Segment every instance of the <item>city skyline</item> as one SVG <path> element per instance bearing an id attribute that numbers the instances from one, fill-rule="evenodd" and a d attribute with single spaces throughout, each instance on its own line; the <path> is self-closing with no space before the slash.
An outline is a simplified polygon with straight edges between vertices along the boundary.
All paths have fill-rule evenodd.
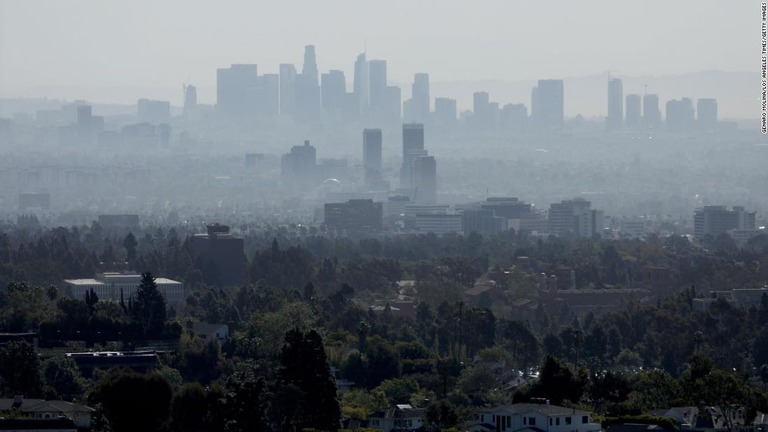
<path id="1" fill-rule="evenodd" d="M 724 5 L 695 3 L 699 20 L 680 20 L 688 14 L 687 1 L 670 5 L 653 2 L 631 16 L 633 25 L 627 25 L 625 12 L 608 2 L 593 0 L 576 6 L 563 3 L 553 6 L 576 17 L 571 23 L 558 14 L 547 17 L 552 6 L 489 3 L 476 7 L 462 27 L 459 18 L 467 9 L 457 4 L 442 5 L 439 13 L 432 9 L 433 2 L 423 2 L 404 12 L 401 2 L 391 6 L 373 3 L 365 7 L 344 1 L 324 8 L 299 1 L 295 28 L 278 29 L 245 5 L 235 3 L 229 10 L 203 18 L 210 9 L 194 3 L 179 10 L 174 1 L 158 5 L 114 3 L 110 6 L 84 1 L 72 7 L 41 1 L 32 4 L 46 5 L 56 18 L 41 17 L 25 21 L 35 6 L 7 3 L 0 6 L 4 26 L 0 38 L 0 97 L 27 97 L 74 98 L 65 88 L 91 86 L 106 94 L 123 94 L 121 100 L 94 100 L 98 102 L 121 102 L 142 97 L 169 100 L 180 106 L 182 84 L 193 84 L 200 89 L 200 103 L 214 102 L 215 69 L 238 63 L 258 63 L 260 73 L 278 73 L 280 63 L 300 64 L 300 48 L 308 44 L 316 45 L 319 71 L 344 70 L 348 86 L 352 82 L 354 58 L 365 51 L 368 58 L 388 61 L 388 81 L 403 88 L 403 101 L 408 100 L 413 73 L 428 72 L 432 83 L 489 80 L 518 81 L 585 76 L 608 73 L 618 76 L 663 76 L 710 70 L 755 72 L 757 41 L 751 49 L 748 38 L 751 19 L 757 23 L 758 14 L 750 14 L 748 2 Z M 713 37 L 708 30 L 715 18 L 733 16 L 719 25 L 728 29 Z M 562 40 L 551 27 L 570 32 L 567 50 L 552 44 Z M 329 15 L 339 21 L 333 32 L 322 32 L 320 23 Z M 438 19 L 443 24 L 423 35 L 423 25 Z M 277 16 L 288 13 L 285 6 L 271 5 L 269 10 Z M 502 26 L 497 12 L 514 12 Z M 121 24 L 102 29 L 117 17 Z M 614 41 L 610 34 L 621 34 L 621 42 Z M 49 34 L 57 34 L 57 42 L 52 44 Z M 585 24 L 595 24 L 597 29 L 581 28 Z M 243 26 L 243 20 L 250 16 L 253 22 Z M 194 32 L 203 27 L 218 31 Z M 433 92 L 432 96 L 458 96 Z M 181 19 L 161 19 L 179 14 Z M 103 29 L 102 38 L 91 37 Z M 131 87 L 134 91 L 131 98 L 125 97 Z M 231 28 L 225 28 L 226 19 L 231 21 Z"/>

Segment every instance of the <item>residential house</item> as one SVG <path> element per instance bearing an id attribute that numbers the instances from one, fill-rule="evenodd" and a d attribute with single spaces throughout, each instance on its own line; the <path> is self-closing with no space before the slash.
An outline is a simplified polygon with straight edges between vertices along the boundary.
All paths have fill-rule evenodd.
<path id="1" fill-rule="evenodd" d="M 744 412 L 743 408 L 735 410 L 729 414 L 731 427 L 729 428 L 724 414 L 719 408 L 710 406 L 702 407 L 689 406 L 685 407 L 673 407 L 665 409 L 654 410 L 650 414 L 673 419 L 681 430 L 687 430 L 699 432 L 722 432 L 726 431 L 737 432 L 751 432 L 754 430 L 753 426 L 745 424 Z"/>
<path id="2" fill-rule="evenodd" d="M 205 341 L 213 340 L 214 339 L 224 343 L 229 337 L 229 332 L 228 325 L 219 323 L 205 323 L 197 322 L 192 324 L 192 330 L 197 337 Z"/>
<path id="3" fill-rule="evenodd" d="M 39 399 L 28 399 L 21 396 L 16 396 L 13 398 L 6 398 L 0 399 L 0 417 L 5 413 L 12 411 L 20 412 L 26 418 L 38 420 L 55 420 L 63 417 L 72 421 L 78 430 L 89 430 L 91 426 L 91 420 L 92 414 L 95 410 L 87 406 L 59 400 L 48 401 Z M 33 423 L 24 423 L 30 425 Z"/>
<path id="4" fill-rule="evenodd" d="M 532 403 L 515 404 L 496 407 L 479 411 L 477 415 L 476 423 L 469 427 L 469 432 L 511 432 L 515 431 L 558 432 L 597 432 L 601 430 L 601 424 L 591 422 L 591 413 L 577 409 L 551 405 L 548 400 L 543 399 Z"/>
<path id="5" fill-rule="evenodd" d="M 78 429 L 73 421 L 64 417 L 49 419 L 19 418 L 4 418 L 0 417 L 0 431 L 7 432 L 78 432 Z"/>
<path id="6" fill-rule="evenodd" d="M 399 404 L 382 411 L 378 411 L 367 418 L 369 429 L 374 429 L 386 432 L 392 432 L 413 431 L 424 427 L 424 414 L 425 410 L 422 408 L 416 408 L 408 404 Z"/>

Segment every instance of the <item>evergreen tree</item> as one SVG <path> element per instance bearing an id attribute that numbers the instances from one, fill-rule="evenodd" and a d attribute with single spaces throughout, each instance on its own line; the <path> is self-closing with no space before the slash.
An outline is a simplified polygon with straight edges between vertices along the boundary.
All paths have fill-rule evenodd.
<path id="1" fill-rule="evenodd" d="M 0 350 L 0 389 L 4 397 L 12 397 L 15 395 L 23 395 L 29 397 L 38 397 L 42 395 L 42 381 L 39 369 L 39 363 L 38 356 L 33 346 L 26 342 L 21 342 L 15 341 L 4 345 Z"/>
<path id="2" fill-rule="evenodd" d="M 150 336 L 156 336 L 161 335 L 166 318 L 166 303 L 156 284 L 155 279 L 150 272 L 144 272 L 135 299 L 131 304 L 130 309 L 134 319 L 145 337 Z"/>
<path id="3" fill-rule="evenodd" d="M 132 261 L 136 259 L 137 253 L 136 249 L 138 245 L 138 243 L 133 233 L 130 231 L 123 241 L 123 245 L 126 251 L 128 261 Z"/>
<path id="4" fill-rule="evenodd" d="M 227 390 L 224 409 L 225 419 L 224 432 L 266 432 L 268 428 L 265 418 L 265 402 L 266 382 L 263 377 L 246 376 L 242 377 L 232 376 L 228 381 L 226 386 Z"/>
<path id="5" fill-rule="evenodd" d="M 92 287 L 90 290 L 86 292 L 85 299 L 85 301 L 88 307 L 90 314 L 93 315 L 95 308 L 95 306 L 99 299 L 98 296 L 93 289 Z"/>
<path id="6" fill-rule="evenodd" d="M 144 375 L 125 369 L 112 369 L 97 383 L 96 387 L 89 397 L 89 404 L 93 404 L 103 411 L 110 428 L 113 432 L 146 431 L 160 431 L 169 418 L 172 396 L 172 389 L 168 383 L 163 377 L 156 373 Z"/>
<path id="7" fill-rule="evenodd" d="M 280 378 L 281 386 L 288 388 L 295 388 L 299 400 L 294 401 L 301 409 L 297 412 L 289 412 L 285 414 L 295 416 L 294 420 L 297 424 L 292 425 L 298 429 L 310 428 L 334 432 L 338 430 L 341 413 L 339 403 L 336 397 L 336 387 L 334 378 L 331 373 L 321 336 L 317 332 L 312 330 L 305 334 L 294 328 L 285 334 L 285 342 L 281 351 L 281 361 Z"/>

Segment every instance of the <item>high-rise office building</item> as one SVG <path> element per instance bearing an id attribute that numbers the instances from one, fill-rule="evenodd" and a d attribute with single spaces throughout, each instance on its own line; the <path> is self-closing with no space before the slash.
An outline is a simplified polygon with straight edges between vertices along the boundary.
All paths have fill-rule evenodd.
<path id="1" fill-rule="evenodd" d="M 482 91 L 473 93 L 473 109 L 472 122 L 475 127 L 480 128 L 486 128 L 492 124 L 492 109 L 490 101 L 489 93 Z"/>
<path id="2" fill-rule="evenodd" d="M 615 78 L 608 81 L 607 113 L 606 122 L 606 126 L 608 130 L 616 130 L 621 129 L 624 115 L 623 111 L 623 88 L 622 79 Z"/>
<path id="3" fill-rule="evenodd" d="M 455 99 L 447 98 L 435 98 L 435 106 L 434 117 L 437 125 L 444 128 L 453 126 L 457 120 L 457 105 Z"/>
<path id="4" fill-rule="evenodd" d="M 707 206 L 695 210 L 694 215 L 694 238 L 700 240 L 709 235 L 714 237 L 726 233 L 730 230 L 754 230 L 756 226 L 755 212 L 747 212 L 743 206 L 735 206 L 731 208 L 724 206 Z"/>
<path id="5" fill-rule="evenodd" d="M 627 128 L 631 128 L 636 129 L 640 127 L 641 121 L 641 96 L 638 94 L 628 94 L 625 99 L 626 110 L 625 111 L 625 124 Z"/>
<path id="6" fill-rule="evenodd" d="M 281 176 L 286 183 L 293 186 L 306 187 L 314 185 L 317 181 L 317 165 L 316 150 L 314 146 L 310 145 L 309 141 L 305 140 L 303 146 L 296 146 L 292 147 L 290 153 L 284 154 L 281 160 Z"/>
<path id="7" fill-rule="evenodd" d="M 410 100 L 406 101 L 405 110 L 405 118 L 409 121 L 414 121 L 423 122 L 427 121 L 430 113 L 430 94 L 429 75 L 426 73 L 416 73 L 414 76 L 414 81 L 412 85 L 412 96 Z"/>
<path id="8" fill-rule="evenodd" d="M 368 187 L 380 181 L 382 176 L 382 129 L 365 129 L 363 132 L 363 161 L 365 182 Z"/>
<path id="9" fill-rule="evenodd" d="M 424 124 L 411 123 L 409 124 L 404 124 L 402 129 L 403 151 L 401 171 L 401 180 L 400 184 L 402 189 L 411 189 L 413 186 L 413 170 L 412 172 L 413 161 L 416 157 L 426 155 L 424 148 Z"/>
<path id="10" fill-rule="evenodd" d="M 353 90 L 357 104 L 357 111 L 359 114 L 363 114 L 367 113 L 369 106 L 369 94 L 370 90 L 368 61 L 367 61 L 365 53 L 361 53 L 357 58 L 355 64 L 355 68 Z"/>
<path id="11" fill-rule="evenodd" d="M 334 116 L 338 116 L 344 111 L 346 100 L 346 80 L 343 72 L 339 70 L 331 70 L 327 73 L 322 74 L 321 79 L 322 105 L 324 111 Z"/>
<path id="12" fill-rule="evenodd" d="M 575 217 L 575 235 L 584 238 L 589 238 L 597 234 L 597 235 L 601 234 L 604 228 L 604 220 L 605 218 L 603 210 L 586 209 L 574 215 Z"/>
<path id="13" fill-rule="evenodd" d="M 280 115 L 293 115 L 295 112 L 297 78 L 297 72 L 295 66 L 292 64 L 280 64 L 279 68 L 280 82 Z"/>
<path id="14" fill-rule="evenodd" d="M 554 203 L 550 205 L 549 214 L 549 233 L 556 236 L 579 235 L 579 223 L 578 216 L 590 213 L 591 202 L 581 199 L 575 199 L 573 200 L 565 200 L 558 203 Z"/>
<path id="15" fill-rule="evenodd" d="M 668 131 L 673 132 L 687 132 L 691 130 L 695 120 L 695 111 L 693 105 L 692 99 L 688 98 L 683 98 L 679 100 L 671 100 L 666 103 L 666 126 Z"/>
<path id="16" fill-rule="evenodd" d="M 661 113 L 659 105 L 659 98 L 657 94 L 646 94 L 643 96 L 642 111 L 642 123 L 644 128 L 651 129 L 658 129 L 661 125 Z"/>
<path id="17" fill-rule="evenodd" d="M 296 112 L 300 120 L 318 120 L 322 109 L 318 70 L 316 62 L 315 47 L 312 45 L 305 46 L 304 59 L 301 75 L 297 76 L 296 97 Z"/>
<path id="18" fill-rule="evenodd" d="M 183 115 L 186 116 L 192 115 L 197 109 L 197 91 L 195 85 L 186 85 L 183 87 L 184 91 L 184 96 Z"/>
<path id="19" fill-rule="evenodd" d="M 81 128 L 90 128 L 93 115 L 92 117 L 92 106 L 88 105 L 78 105 L 77 108 L 76 115 L 77 115 L 76 119 L 77 126 Z"/>
<path id="20" fill-rule="evenodd" d="M 270 117 L 275 116 L 279 114 L 279 105 L 280 95 L 279 74 L 263 74 L 259 79 L 259 87 L 258 98 L 259 114 Z"/>
<path id="21" fill-rule="evenodd" d="M 697 100 L 697 130 L 704 132 L 712 132 L 717 129 L 718 117 L 718 113 L 717 100 L 713 98 L 702 98 Z"/>
<path id="22" fill-rule="evenodd" d="M 228 116 L 247 117 L 255 116 L 257 110 L 258 82 L 258 72 L 257 65 L 253 64 L 234 64 L 227 68 L 223 68 L 217 69 L 217 109 L 221 113 Z"/>
<path id="23" fill-rule="evenodd" d="M 319 78 L 318 73 L 318 69 L 316 61 L 316 57 L 315 48 L 313 45 L 306 45 L 305 48 L 302 69 L 302 74 L 305 78 L 305 82 L 309 84 L 314 86 L 318 86 L 318 80 Z"/>
<path id="24" fill-rule="evenodd" d="M 137 117 L 139 122 L 144 122 L 154 124 L 166 123 L 170 122 L 170 101 L 161 101 L 145 99 L 139 99 L 137 103 Z"/>
<path id="25" fill-rule="evenodd" d="M 525 130 L 528 114 L 526 106 L 523 104 L 505 104 L 500 113 L 500 118 L 499 122 L 503 129 L 515 133 L 519 133 Z"/>
<path id="26" fill-rule="evenodd" d="M 532 119 L 537 129 L 543 131 L 562 129 L 564 121 L 564 89 L 562 80 L 553 80 L 539 80 L 537 86 L 532 92 L 532 109 L 531 113 Z"/>
<path id="27" fill-rule="evenodd" d="M 394 86 L 386 86 L 386 97 L 385 108 L 384 121 L 388 123 L 399 123 L 402 119 L 402 99 L 400 87 Z"/>
<path id="28" fill-rule="evenodd" d="M 415 157 L 412 162 L 412 174 L 414 194 L 414 202 L 420 204 L 435 204 L 437 201 L 437 177 L 436 160 L 434 156 L 423 155 Z"/>
<path id="29" fill-rule="evenodd" d="M 379 116 L 380 116 L 386 111 L 387 87 L 387 62 L 384 60 L 372 60 L 368 62 L 369 76 L 369 83 L 370 107 L 372 112 Z"/>

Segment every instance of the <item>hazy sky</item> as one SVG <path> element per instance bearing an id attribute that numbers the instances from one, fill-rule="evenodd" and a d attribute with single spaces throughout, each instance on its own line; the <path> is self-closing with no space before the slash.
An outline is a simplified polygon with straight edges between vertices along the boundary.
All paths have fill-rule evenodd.
<path id="1" fill-rule="evenodd" d="M 233 63 L 257 63 L 261 73 L 275 73 L 282 62 L 301 63 L 304 44 L 316 45 L 320 70 L 343 69 L 351 82 L 354 57 L 366 47 L 370 58 L 388 59 L 390 81 L 409 84 L 414 72 L 429 71 L 432 81 L 557 78 L 611 72 L 621 75 L 665 75 L 713 69 L 732 71 L 757 71 L 759 66 L 759 0 L 646 0 L 642 1 L 592 0 L 525 1 L 507 0 L 222 0 L 218 1 L 166 0 L 0 0 L 0 96 L 40 96 L 40 87 L 51 87 L 49 97 L 61 97 L 58 87 L 132 88 L 141 93 L 127 98 L 160 97 L 172 93 L 180 98 L 182 81 L 210 89 L 215 87 L 215 69 Z M 214 102 L 210 91 L 200 93 L 201 102 Z"/>

